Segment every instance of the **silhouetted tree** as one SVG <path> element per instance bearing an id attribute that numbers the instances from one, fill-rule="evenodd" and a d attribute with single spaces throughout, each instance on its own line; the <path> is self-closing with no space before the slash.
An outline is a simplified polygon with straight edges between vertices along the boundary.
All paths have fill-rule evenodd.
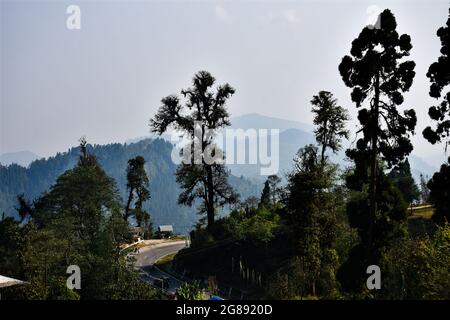
<path id="1" fill-rule="evenodd" d="M 79 157 L 79 161 L 78 162 L 79 166 L 93 166 L 97 165 L 97 161 L 94 155 L 92 155 L 87 152 L 87 147 L 88 143 L 85 136 L 84 136 L 79 139 L 80 145 L 80 149 L 81 153 Z"/>
<path id="2" fill-rule="evenodd" d="M 391 179 L 393 183 L 399 190 L 402 194 L 406 202 L 411 205 L 414 201 L 419 199 L 420 194 L 419 189 L 412 176 L 409 161 L 406 159 L 405 161 L 401 162 L 392 169 L 388 175 Z"/>
<path id="3" fill-rule="evenodd" d="M 441 55 L 438 59 L 438 61 L 431 64 L 427 73 L 427 77 L 431 80 L 430 93 L 429 91 L 430 96 L 437 99 L 441 98 L 443 89 L 450 84 L 450 8 L 449 11 L 449 16 L 446 25 L 438 29 L 437 34 L 441 42 Z M 448 91 L 440 103 L 440 105 L 430 107 L 428 112 L 431 119 L 437 122 L 435 130 L 429 126 L 424 129 L 423 136 L 432 144 L 445 140 L 446 150 L 450 140 L 450 91 Z"/>
<path id="4" fill-rule="evenodd" d="M 127 220 L 131 215 L 135 216 L 137 224 L 140 227 L 144 221 L 149 221 L 149 215 L 143 208 L 143 203 L 149 199 L 150 199 L 150 192 L 148 188 L 149 183 L 149 179 L 145 170 L 145 160 L 141 155 L 128 160 L 127 175 L 127 185 L 128 197 L 125 209 L 124 219 Z M 131 209 L 132 201 L 136 195 L 135 208 Z"/>
<path id="5" fill-rule="evenodd" d="M 430 191 L 430 202 L 435 206 L 435 210 L 432 219 L 439 223 L 450 222 L 450 156 L 448 162 L 441 165 L 440 171 L 435 173 L 432 178 L 427 185 Z"/>
<path id="6" fill-rule="evenodd" d="M 345 129 L 346 123 L 349 119 L 348 111 L 341 106 L 337 105 L 337 101 L 329 91 L 320 91 L 317 95 L 313 96 L 311 103 L 313 106 L 312 111 L 315 115 L 313 122 L 316 126 L 315 133 L 316 140 L 321 147 L 321 160 L 324 161 L 327 147 L 334 153 L 338 152 L 341 148 L 341 139 L 344 138 L 348 139 L 349 131 Z"/>
<path id="7" fill-rule="evenodd" d="M 270 203 L 270 189 L 269 182 L 270 181 L 266 180 L 261 194 L 260 202 L 260 206 L 268 206 Z"/>
<path id="8" fill-rule="evenodd" d="M 397 25 L 394 15 L 387 8 L 379 16 L 379 28 L 365 27 L 356 39 L 352 43 L 351 56 L 345 56 L 339 66 L 340 73 L 344 82 L 348 87 L 353 88 L 351 96 L 357 107 L 362 109 L 358 112 L 358 117 L 363 135 L 357 142 L 356 149 L 347 150 L 347 156 L 354 161 L 356 166 L 354 178 L 360 182 L 352 181 L 353 187 L 357 186 L 361 189 L 365 182 L 369 182 L 369 201 L 370 205 L 367 211 L 368 234 L 367 249 L 368 254 L 372 250 L 374 231 L 374 222 L 379 212 L 377 201 L 377 179 L 379 175 L 379 160 L 384 161 L 389 168 L 401 161 L 412 151 L 413 147 L 409 138 L 416 125 L 416 115 L 413 109 L 405 110 L 403 115 L 396 108 L 404 102 L 403 93 L 408 91 L 413 82 L 415 62 L 404 60 L 409 54 L 412 47 L 410 36 L 405 34 L 399 36 L 396 30 Z M 364 106 L 364 101 L 369 104 Z"/>
<path id="9" fill-rule="evenodd" d="M 365 287 L 367 277 L 366 270 L 368 266 L 374 264 L 378 265 L 383 253 L 387 250 L 398 240 L 402 240 L 407 239 L 408 232 L 406 220 L 407 218 L 407 205 L 400 191 L 393 185 L 391 180 L 386 176 L 382 170 L 379 170 L 377 181 L 378 185 L 376 199 L 378 206 L 378 213 L 370 226 L 366 215 L 370 208 L 370 202 L 367 201 L 368 197 L 366 188 L 360 192 L 353 192 L 347 203 L 346 209 L 349 221 L 349 225 L 357 230 L 359 238 L 359 242 L 350 251 L 348 259 L 342 264 L 337 275 L 340 282 L 344 289 L 348 291 L 352 291 L 361 292 Z M 369 231 L 377 236 L 371 237 Z M 369 241 L 371 249 L 368 253 Z"/>
<path id="10" fill-rule="evenodd" d="M 441 98 L 442 92 L 450 83 L 450 8 L 449 15 L 446 25 L 438 29 L 437 34 L 441 42 L 441 55 L 438 60 L 430 65 L 427 75 L 431 82 L 430 91 L 430 96 L 437 99 Z M 450 184 L 450 169 L 449 162 L 441 166 L 440 171 L 435 173 L 427 185 L 430 190 L 430 200 L 436 209 L 432 219 L 439 222 L 448 221 L 450 216 L 450 194 L 449 190 Z M 430 127 L 425 128 L 423 135 L 430 143 L 434 144 L 445 139 L 445 151 L 450 141 L 450 91 L 448 91 L 438 106 L 433 106 L 429 108 L 429 115 L 431 119 L 437 122 L 435 130 Z"/>
<path id="11" fill-rule="evenodd" d="M 24 194 L 22 192 L 17 198 L 17 199 L 19 206 L 20 207 L 16 208 L 17 211 L 21 220 L 19 221 L 22 222 L 26 219 L 27 216 L 33 217 L 34 210 L 32 206 L 26 199 Z"/>
<path id="12" fill-rule="evenodd" d="M 229 115 L 226 109 L 226 102 L 236 91 L 228 84 L 218 86 L 215 92 L 211 90 L 216 80 L 208 71 L 200 71 L 194 76 L 191 88 L 180 91 L 186 99 L 184 106 L 177 95 L 171 95 L 162 99 L 162 105 L 150 123 L 153 132 L 160 134 L 164 133 L 170 126 L 187 134 L 190 139 L 191 153 L 183 154 L 184 160 L 176 172 L 177 180 L 183 190 L 178 199 L 179 203 L 191 206 L 198 197 L 203 201 L 199 209 L 200 213 L 206 213 L 208 227 L 214 223 L 216 211 L 216 206 L 222 206 L 235 201 L 237 197 L 227 180 L 229 174 L 222 162 L 215 160 L 221 157 L 221 150 L 215 146 L 213 141 L 216 130 L 230 125 Z M 201 148 L 196 148 L 197 144 Z"/>

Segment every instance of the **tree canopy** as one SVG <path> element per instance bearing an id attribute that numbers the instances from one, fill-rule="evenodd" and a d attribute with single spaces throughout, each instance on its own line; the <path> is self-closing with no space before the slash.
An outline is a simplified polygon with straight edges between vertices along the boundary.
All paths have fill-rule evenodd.
<path id="1" fill-rule="evenodd" d="M 370 206 L 363 212 L 366 219 L 368 240 L 365 244 L 368 257 L 377 249 L 373 247 L 377 241 L 374 237 L 382 237 L 374 231 L 377 216 L 387 214 L 383 211 L 383 205 L 378 203 L 381 194 L 376 189 L 383 188 L 384 180 L 383 175 L 379 169 L 380 162 L 384 162 L 389 169 L 400 162 L 414 149 L 409 137 L 414 133 L 416 122 L 416 115 L 413 109 L 405 110 L 402 115 L 398 108 L 404 101 L 403 93 L 408 91 L 413 83 L 415 63 L 410 60 L 405 60 L 409 55 L 412 48 L 410 35 L 405 34 L 399 35 L 397 31 L 397 22 L 390 10 L 386 9 L 379 16 L 379 23 L 377 27 L 365 27 L 352 43 L 351 56 L 344 56 L 339 66 L 340 73 L 345 84 L 352 89 L 351 98 L 359 109 L 358 118 L 361 126 L 358 132 L 362 132 L 363 136 L 358 139 L 355 148 L 347 150 L 346 154 L 355 164 L 355 169 L 352 175 L 347 178 L 349 187 L 362 192 L 365 184 L 369 183 L 368 197 Z"/>
<path id="2" fill-rule="evenodd" d="M 222 154 L 221 150 L 214 145 L 214 137 L 215 131 L 226 126 L 230 125 L 229 116 L 226 107 L 227 100 L 234 94 L 235 90 L 228 84 L 218 86 L 214 92 L 212 88 L 216 80 L 208 71 L 200 71 L 193 76 L 192 87 L 181 91 L 182 96 L 187 99 L 183 105 L 178 96 L 174 95 L 167 96 L 161 100 L 162 104 L 154 118 L 150 122 L 151 130 L 161 135 L 171 126 L 187 135 L 190 140 L 190 144 L 183 156 L 184 160 L 176 172 L 177 181 L 183 190 L 179 197 L 179 203 L 191 206 L 196 199 L 201 199 L 202 203 L 199 208 L 199 213 L 206 213 L 208 227 L 214 223 L 217 207 L 237 201 L 237 195 L 228 183 L 229 173 L 221 161 L 215 161 Z M 200 148 L 196 148 L 199 144 Z"/>
<path id="3" fill-rule="evenodd" d="M 315 115 L 313 122 L 316 126 L 315 131 L 314 130 L 317 143 L 322 146 L 321 153 L 321 159 L 324 161 L 326 149 L 330 149 L 334 153 L 338 152 L 341 148 L 341 139 L 344 138 L 348 140 L 349 132 L 346 128 L 346 123 L 349 119 L 348 111 L 337 104 L 337 99 L 334 98 L 332 93 L 327 91 L 320 91 L 317 96 L 316 94 L 310 102 L 313 106 L 312 111 Z"/>
<path id="4" fill-rule="evenodd" d="M 431 119 L 436 122 L 436 126 L 433 130 L 430 125 L 423 130 L 423 135 L 432 145 L 445 139 L 446 149 L 449 142 L 450 134 L 450 91 L 442 93 L 450 83 L 450 8 L 449 10 L 449 16 L 446 25 L 438 29 L 437 34 L 441 43 L 441 55 L 436 62 L 431 64 L 426 75 L 431 80 L 429 95 L 434 98 L 438 99 L 442 97 L 439 105 L 431 106 L 428 113 Z"/>

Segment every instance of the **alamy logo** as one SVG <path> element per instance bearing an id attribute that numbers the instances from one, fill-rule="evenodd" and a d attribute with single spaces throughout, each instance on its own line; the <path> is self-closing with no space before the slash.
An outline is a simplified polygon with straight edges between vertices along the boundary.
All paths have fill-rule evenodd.
<path id="1" fill-rule="evenodd" d="M 81 10 L 79 6 L 75 5 L 71 5 L 67 7 L 66 12 L 66 13 L 70 15 L 67 19 L 66 21 L 66 25 L 67 29 L 72 30 L 77 30 L 81 29 Z"/>
<path id="2" fill-rule="evenodd" d="M 71 265 L 67 268 L 66 273 L 71 275 L 67 278 L 66 284 L 67 288 L 72 290 L 75 289 L 81 289 L 81 274 L 80 267 L 77 265 Z"/>
<path id="3" fill-rule="evenodd" d="M 201 122 L 194 122 L 193 136 L 188 139 L 186 139 L 175 132 L 171 136 L 171 140 L 175 146 L 172 151 L 171 158 L 175 164 L 222 164 L 230 165 L 235 164 L 241 164 L 260 165 L 260 175 L 268 175 L 277 174 L 279 169 L 279 129 L 249 129 L 245 130 L 241 129 L 225 129 L 217 133 L 213 130 L 204 127 Z"/>
<path id="4" fill-rule="evenodd" d="M 377 289 L 377 290 L 381 289 L 381 271 L 379 266 L 375 265 L 369 265 L 366 271 L 367 274 L 371 274 L 368 278 L 366 282 L 366 285 L 369 290 Z"/>
<path id="5" fill-rule="evenodd" d="M 381 27 L 380 15 L 381 11 L 380 7 L 376 5 L 370 5 L 366 10 L 367 15 L 368 13 L 368 17 L 366 23 L 366 24 L 369 29 L 380 29 Z"/>

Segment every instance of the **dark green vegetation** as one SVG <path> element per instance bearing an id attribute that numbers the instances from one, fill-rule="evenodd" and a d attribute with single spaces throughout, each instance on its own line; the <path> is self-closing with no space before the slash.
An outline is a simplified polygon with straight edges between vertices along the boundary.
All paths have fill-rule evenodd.
<path id="1" fill-rule="evenodd" d="M 435 212 L 433 216 L 433 219 L 438 222 L 441 223 L 450 221 L 450 156 L 448 162 L 442 165 L 439 172 L 436 172 L 428 183 L 428 187 L 430 190 L 430 202 L 435 206 Z"/>
<path id="2" fill-rule="evenodd" d="M 177 296 L 178 300 L 204 300 L 205 296 L 204 289 L 203 289 L 198 281 L 194 281 L 191 283 L 185 283 L 177 289 Z"/>
<path id="3" fill-rule="evenodd" d="M 85 140 L 81 142 L 81 155 L 76 166 L 60 175 L 54 185 L 32 204 L 21 201 L 19 210 L 22 217 L 28 221 L 25 225 L 7 217 L 0 221 L 0 266 L 2 275 L 28 280 L 29 285 L 7 288 L 2 291 L 2 297 L 9 299 L 151 299 L 159 297 L 159 293 L 141 280 L 131 261 L 120 251 L 121 245 L 131 241 L 130 225 L 123 218 L 123 208 L 120 202 L 118 191 L 113 179 L 109 177 L 98 163 L 95 157 L 87 153 Z M 67 270 L 68 265 L 78 265 L 81 271 L 81 290 L 71 290 L 66 286 Z"/>

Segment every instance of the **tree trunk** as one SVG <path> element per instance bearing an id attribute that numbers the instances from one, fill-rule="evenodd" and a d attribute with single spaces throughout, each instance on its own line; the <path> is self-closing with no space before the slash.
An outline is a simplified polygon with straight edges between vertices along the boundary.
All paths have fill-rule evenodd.
<path id="1" fill-rule="evenodd" d="M 316 284 L 314 279 L 312 282 L 312 295 L 315 296 L 316 296 Z"/>
<path id="2" fill-rule="evenodd" d="M 214 223 L 215 216 L 214 199 L 214 190 L 213 179 L 212 166 L 210 165 L 204 165 L 206 166 L 207 176 L 207 217 L 208 227 L 212 226 Z"/>
<path id="3" fill-rule="evenodd" d="M 370 167 L 370 192 L 369 225 L 368 236 L 367 257 L 370 258 L 372 249 L 373 235 L 373 228 L 376 216 L 377 207 L 376 196 L 377 175 L 378 169 L 377 155 L 378 151 L 377 147 L 379 119 L 379 99 L 380 95 L 379 82 L 379 73 L 377 73 L 375 80 L 375 94 L 373 107 L 372 132 L 371 146 Z"/>
<path id="4" fill-rule="evenodd" d="M 128 218 L 130 214 L 129 215 L 130 207 L 133 197 L 133 188 L 130 188 L 130 190 L 127 202 L 125 209 L 124 221 L 125 220 L 126 222 Z"/>
<path id="5" fill-rule="evenodd" d="M 321 163 L 324 164 L 325 160 L 325 153 L 326 149 L 325 145 L 322 145 L 321 156 Z"/>
<path id="6" fill-rule="evenodd" d="M 324 123 L 324 140 L 322 142 L 321 158 L 321 162 L 323 166 L 325 159 L 325 154 L 327 145 L 329 142 L 327 138 L 328 134 L 327 128 L 326 130 L 328 124 L 326 120 Z"/>

